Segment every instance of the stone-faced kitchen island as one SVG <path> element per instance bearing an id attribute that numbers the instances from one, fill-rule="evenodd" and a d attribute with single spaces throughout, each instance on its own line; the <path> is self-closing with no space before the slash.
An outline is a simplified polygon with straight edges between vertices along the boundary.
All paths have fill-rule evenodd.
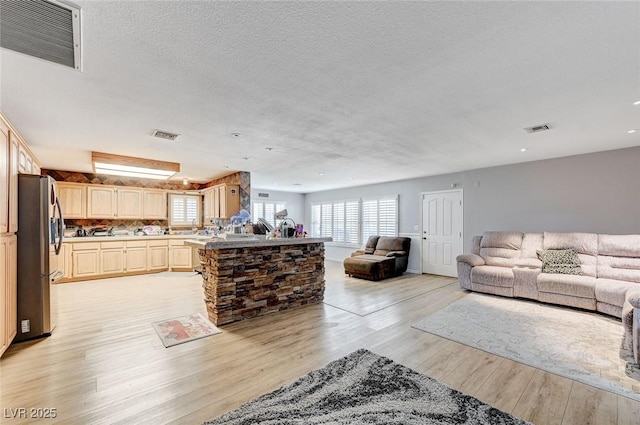
<path id="1" fill-rule="evenodd" d="M 215 325 L 222 325 L 322 301 L 324 296 L 324 242 L 331 241 L 331 238 L 290 238 L 286 239 L 262 239 L 207 241 L 189 240 L 184 243 L 198 246 L 202 271 L 205 301 L 209 318 Z"/>

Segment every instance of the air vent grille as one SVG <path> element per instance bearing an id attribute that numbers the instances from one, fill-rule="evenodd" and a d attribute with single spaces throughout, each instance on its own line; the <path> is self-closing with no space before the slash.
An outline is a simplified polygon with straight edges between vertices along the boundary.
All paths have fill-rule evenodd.
<path id="1" fill-rule="evenodd" d="M 159 130 L 154 130 L 152 136 L 168 140 L 176 140 L 179 135 L 179 134 L 172 133 L 167 131 Z"/>
<path id="2" fill-rule="evenodd" d="M 535 133 L 545 131 L 551 129 L 551 128 L 550 124 L 546 123 L 548 124 L 542 124 L 530 127 L 524 128 L 524 131 L 528 133 Z"/>
<path id="3" fill-rule="evenodd" d="M 80 70 L 80 10 L 56 1 L 34 0 L 1 0 L 0 5 L 0 46 L 18 52 Z"/>

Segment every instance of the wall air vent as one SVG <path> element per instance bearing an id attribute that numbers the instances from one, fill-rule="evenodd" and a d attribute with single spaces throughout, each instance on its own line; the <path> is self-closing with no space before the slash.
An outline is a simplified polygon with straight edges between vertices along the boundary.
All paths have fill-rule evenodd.
<path id="1" fill-rule="evenodd" d="M 550 124 L 546 123 L 548 124 L 543 124 L 530 127 L 524 128 L 524 131 L 528 133 L 535 133 L 550 130 L 551 128 Z"/>
<path id="2" fill-rule="evenodd" d="M 155 129 L 157 130 L 154 130 L 152 136 L 168 140 L 176 140 L 179 135 L 180 134 L 177 134 L 161 130 Z"/>
<path id="3" fill-rule="evenodd" d="M 0 47 L 4 48 L 81 70 L 80 12 L 79 8 L 67 5 L 57 0 L 1 0 L 0 5 Z"/>

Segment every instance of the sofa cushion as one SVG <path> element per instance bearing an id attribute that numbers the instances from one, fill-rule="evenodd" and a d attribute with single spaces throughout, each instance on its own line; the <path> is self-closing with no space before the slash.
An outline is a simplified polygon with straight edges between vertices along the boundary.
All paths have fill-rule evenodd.
<path id="1" fill-rule="evenodd" d="M 544 237 L 543 244 L 545 249 L 557 249 L 574 248 L 579 253 L 587 254 L 593 256 L 597 255 L 598 251 L 598 238 L 597 234 L 589 233 L 582 233 L 574 232 L 568 233 L 544 232 Z"/>
<path id="2" fill-rule="evenodd" d="M 480 248 L 503 248 L 513 250 L 519 250 L 522 245 L 523 233 L 521 232 L 488 231 L 483 233 Z"/>
<path id="3" fill-rule="evenodd" d="M 409 251 L 410 238 L 406 237 L 396 237 L 380 236 L 375 248 L 376 250 L 397 251 Z"/>
<path id="4" fill-rule="evenodd" d="M 521 258 L 533 259 L 538 260 L 537 251 L 542 250 L 543 248 L 543 233 L 525 233 L 523 238 L 521 250 Z"/>
<path id="5" fill-rule="evenodd" d="M 511 268 L 485 265 L 483 266 L 477 266 L 472 269 L 471 274 L 471 281 L 474 283 L 486 284 L 487 285 L 505 287 L 513 287 L 514 276 Z"/>
<path id="6" fill-rule="evenodd" d="M 514 267 L 520 258 L 520 251 L 512 249 L 494 247 L 480 248 L 480 255 L 484 260 L 487 265 L 506 267 Z"/>
<path id="7" fill-rule="evenodd" d="M 537 279 L 537 287 L 540 292 L 553 293 L 578 297 L 595 299 L 595 294 L 596 278 L 589 276 L 582 276 L 559 274 L 540 273 Z"/>
<path id="8" fill-rule="evenodd" d="M 621 307 L 625 304 L 627 291 L 631 289 L 640 289 L 640 284 L 615 280 L 598 278 L 596 281 L 596 286 L 595 293 L 597 301 Z"/>
<path id="9" fill-rule="evenodd" d="M 582 275 L 578 254 L 572 247 L 567 249 L 548 249 L 539 251 L 538 255 L 542 263 L 542 273 L 548 273 L 566 274 L 577 275 Z"/>
<path id="10" fill-rule="evenodd" d="M 612 235 L 602 234 L 598 236 L 598 254 L 602 255 L 620 257 L 631 257 L 640 258 L 640 235 Z"/>
<path id="11" fill-rule="evenodd" d="M 364 250 L 366 254 L 373 254 L 376 248 L 376 246 L 380 237 L 381 236 L 372 235 L 374 236 L 369 236 Z"/>
<path id="12" fill-rule="evenodd" d="M 578 256 L 580 260 L 580 265 L 583 275 L 596 277 L 596 272 L 598 240 L 598 235 L 590 233 L 568 233 L 544 232 L 544 242 L 543 240 L 544 249 L 560 249 L 573 248 L 578 252 Z"/>
<path id="13" fill-rule="evenodd" d="M 598 278 L 612 279 L 629 282 L 640 283 L 640 258 L 622 257 L 599 255 L 597 263 L 597 274 Z"/>

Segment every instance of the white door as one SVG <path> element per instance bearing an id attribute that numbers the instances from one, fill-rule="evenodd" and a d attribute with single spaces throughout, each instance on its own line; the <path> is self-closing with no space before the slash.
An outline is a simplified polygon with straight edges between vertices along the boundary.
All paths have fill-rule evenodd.
<path id="1" fill-rule="evenodd" d="M 453 190 L 427 193 L 423 194 L 422 203 L 423 222 L 422 227 L 422 273 L 457 277 L 456 257 L 462 253 L 463 239 L 463 219 L 462 190 Z"/>

